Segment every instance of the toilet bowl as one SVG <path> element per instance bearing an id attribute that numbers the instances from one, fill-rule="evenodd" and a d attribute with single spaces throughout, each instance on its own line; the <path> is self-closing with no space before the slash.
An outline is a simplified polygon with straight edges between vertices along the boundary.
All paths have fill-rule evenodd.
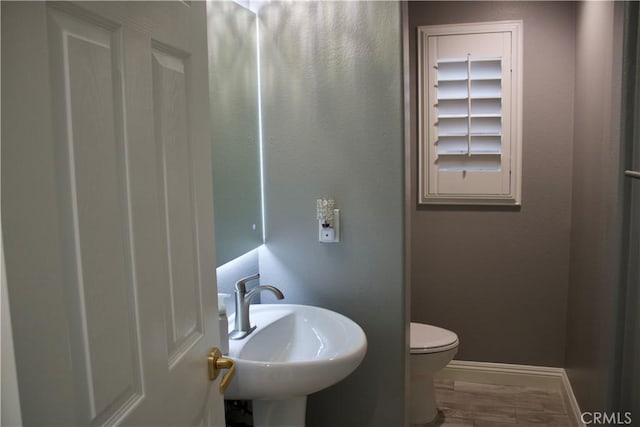
<path id="1" fill-rule="evenodd" d="M 433 375 L 447 365 L 458 351 L 458 338 L 456 334 L 445 329 L 429 325 L 411 322 L 410 327 L 410 384 L 409 425 L 423 425 L 434 420 L 437 414 L 433 380 Z"/>

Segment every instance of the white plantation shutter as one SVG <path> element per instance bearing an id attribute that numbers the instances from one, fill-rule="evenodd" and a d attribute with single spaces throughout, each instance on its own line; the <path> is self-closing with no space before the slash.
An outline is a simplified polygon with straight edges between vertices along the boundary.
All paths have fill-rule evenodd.
<path id="1" fill-rule="evenodd" d="M 420 137 L 420 203 L 495 204 L 520 204 L 520 114 L 521 95 L 520 60 L 521 24 L 515 22 L 475 24 L 419 27 Z"/>

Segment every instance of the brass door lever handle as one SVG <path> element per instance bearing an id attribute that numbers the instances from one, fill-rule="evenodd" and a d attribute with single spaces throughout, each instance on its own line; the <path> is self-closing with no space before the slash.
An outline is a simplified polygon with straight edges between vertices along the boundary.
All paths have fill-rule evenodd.
<path id="1" fill-rule="evenodd" d="M 235 373 L 236 368 L 233 360 L 229 358 L 223 357 L 220 351 L 217 347 L 213 347 L 208 356 L 208 364 L 209 380 L 214 381 L 217 377 L 222 369 L 228 369 L 228 372 L 223 376 L 219 387 L 221 395 L 224 393 Z"/>

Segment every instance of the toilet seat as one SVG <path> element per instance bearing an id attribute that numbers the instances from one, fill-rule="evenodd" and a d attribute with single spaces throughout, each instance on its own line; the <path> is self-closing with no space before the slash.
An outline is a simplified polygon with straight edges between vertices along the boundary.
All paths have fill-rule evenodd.
<path id="1" fill-rule="evenodd" d="M 410 354 L 424 354 L 442 352 L 458 347 L 458 338 L 456 334 L 448 330 L 430 325 L 411 322 L 410 327 Z"/>

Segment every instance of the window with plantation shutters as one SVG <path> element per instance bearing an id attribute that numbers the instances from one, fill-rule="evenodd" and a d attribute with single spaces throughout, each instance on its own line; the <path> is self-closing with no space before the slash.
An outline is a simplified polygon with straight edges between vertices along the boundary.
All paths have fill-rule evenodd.
<path id="1" fill-rule="evenodd" d="M 501 22 L 419 27 L 419 105 L 420 189 L 419 202 L 427 204 L 487 204 L 520 205 L 521 125 L 521 22 Z"/>

